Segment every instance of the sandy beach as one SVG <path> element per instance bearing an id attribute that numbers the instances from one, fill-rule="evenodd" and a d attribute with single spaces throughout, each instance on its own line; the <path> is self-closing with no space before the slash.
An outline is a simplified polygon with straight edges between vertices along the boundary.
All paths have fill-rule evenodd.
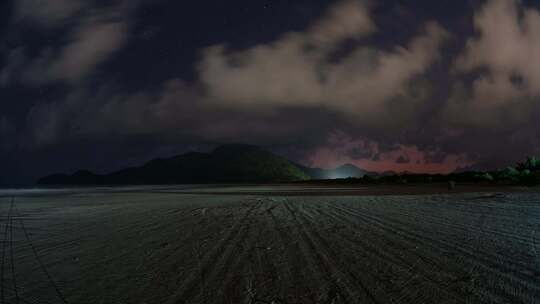
<path id="1" fill-rule="evenodd" d="M 460 193 L 419 193 L 420 188 L 407 188 L 410 193 L 398 192 L 377 196 L 378 189 L 322 188 L 290 185 L 286 186 L 226 187 L 145 187 L 66 189 L 1 192 L 0 204 L 2 216 L 0 233 L 2 237 L 1 298 L 3 303 L 373 303 L 536 303 L 539 293 L 538 278 L 540 274 L 540 194 L 532 191 L 480 191 Z"/>

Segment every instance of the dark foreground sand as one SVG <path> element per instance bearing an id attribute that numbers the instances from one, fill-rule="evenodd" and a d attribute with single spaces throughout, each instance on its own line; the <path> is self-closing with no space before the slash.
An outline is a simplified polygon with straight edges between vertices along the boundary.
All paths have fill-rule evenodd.
<path id="1" fill-rule="evenodd" d="M 540 303 L 540 194 L 533 191 L 498 193 L 487 189 L 473 193 L 422 194 L 395 192 L 390 195 L 377 195 L 377 189 L 317 189 L 312 186 L 252 187 L 157 187 L 31 192 L 0 192 L 1 238 L 0 303 L 322 303 Z"/>

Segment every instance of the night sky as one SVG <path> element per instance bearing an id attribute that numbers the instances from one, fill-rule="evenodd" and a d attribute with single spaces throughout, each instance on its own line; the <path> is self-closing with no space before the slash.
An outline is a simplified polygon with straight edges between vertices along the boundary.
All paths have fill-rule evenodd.
<path id="1" fill-rule="evenodd" d="M 56 172 L 70 173 L 82 168 L 102 173 L 141 163 L 155 157 L 166 157 L 193 150 L 207 151 L 223 143 L 244 143 L 258 145 L 306 165 L 331 168 L 348 162 L 375 171 L 449 172 L 459 168 L 491 168 L 510 164 L 532 154 L 540 154 L 540 106 L 540 6 L 532 1 L 497 0 L 479 1 L 439 0 L 394 1 L 248 0 L 208 0 L 188 1 L 166 0 L 15 0 L 0 2 L 0 184 L 32 183 L 39 176 Z"/>

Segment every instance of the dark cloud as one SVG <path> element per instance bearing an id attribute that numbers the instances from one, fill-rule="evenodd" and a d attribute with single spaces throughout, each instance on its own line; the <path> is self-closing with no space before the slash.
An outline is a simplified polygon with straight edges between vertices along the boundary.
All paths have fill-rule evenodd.
<path id="1" fill-rule="evenodd" d="M 16 21 L 29 22 L 34 24 L 37 26 L 51 27 L 58 26 L 84 9 L 90 1 L 78 0 L 17 0 L 15 3 L 15 15 L 14 17 Z"/>
<path id="2" fill-rule="evenodd" d="M 13 142 L 15 138 L 15 134 L 16 134 L 14 125 L 11 122 L 8 118 L 4 116 L 0 116 L 0 152 L 4 152 L 9 151 L 14 148 L 15 143 Z"/>
<path id="3" fill-rule="evenodd" d="M 464 153 L 446 153 L 444 159 L 437 163 L 428 163 L 423 161 L 429 156 L 437 152 L 427 149 L 421 149 L 415 145 L 410 145 L 396 144 L 389 148 L 382 149 L 379 143 L 374 140 L 366 138 L 354 138 L 343 133 L 337 133 L 330 134 L 326 143 L 321 143 L 308 157 L 310 164 L 320 167 L 335 167 L 342 164 L 351 163 L 368 170 L 382 171 L 411 172 L 452 172 L 458 168 L 470 165 L 474 162 Z M 365 151 L 371 151 L 370 156 L 355 159 L 350 153 L 359 147 Z"/>
<path id="4" fill-rule="evenodd" d="M 27 56 L 28 50 L 23 46 L 12 49 L 7 56 L 7 65 L 0 72 L 0 84 L 6 86 L 14 82 L 19 82 L 32 85 L 40 85 L 61 82 L 76 83 L 83 79 L 93 72 L 96 68 L 124 45 L 127 39 L 130 7 L 121 2 L 109 7 L 87 9 L 84 14 L 79 12 L 84 7 L 83 2 L 73 1 L 53 0 L 49 6 L 46 1 L 34 0 L 25 0 L 20 3 L 17 12 L 21 18 L 27 16 L 36 22 L 46 24 L 59 22 L 66 19 L 73 18 L 69 26 L 70 30 L 61 45 L 43 45 L 38 55 L 34 57 Z"/>
<path id="5" fill-rule="evenodd" d="M 396 163 L 399 164 L 407 164 L 411 162 L 411 160 L 406 156 L 402 155 L 400 156 L 396 159 Z"/>
<path id="6" fill-rule="evenodd" d="M 442 10 L 431 1 L 420 2 L 422 10 L 406 3 L 347 0 L 333 2 L 309 1 L 298 4 L 309 8 L 309 23 L 277 22 L 271 35 L 263 36 L 261 28 L 237 27 L 235 35 L 213 34 L 216 28 L 226 28 L 231 20 L 217 20 L 226 5 L 216 6 L 201 4 L 210 16 L 201 23 L 218 22 L 214 28 L 190 28 L 176 20 L 162 21 L 163 11 L 174 11 L 179 2 L 165 0 L 157 2 L 119 0 L 104 4 L 100 1 L 22 0 L 15 2 L 5 37 L 0 39 L 0 161 L 4 164 L 18 158 L 42 168 L 26 174 L 31 176 L 55 166 L 56 155 L 66 155 L 65 171 L 80 166 L 98 170 L 135 163 L 149 157 L 177 153 L 191 149 L 208 149 L 220 143 L 243 142 L 264 146 L 302 163 L 325 167 L 354 163 L 368 170 L 424 172 L 446 172 L 476 164 L 504 164 L 540 151 L 540 126 L 536 122 L 540 112 L 537 102 L 540 92 L 540 62 L 536 57 L 540 50 L 540 10 L 517 0 L 491 0 L 458 5 L 453 15 L 449 13 L 454 3 Z M 122 158 L 122 153 L 129 155 L 124 162 L 108 163 L 93 159 L 98 153 L 90 153 L 94 144 L 106 150 L 110 158 Z M 149 17 L 153 7 L 163 7 L 158 16 Z M 10 164 L 10 170 L 24 171 L 24 166 Z M 244 15 L 235 15 L 233 20 L 252 20 Z"/>
<path id="7" fill-rule="evenodd" d="M 38 144 L 48 144 L 67 136 L 80 135 L 109 136 L 113 133 L 130 134 L 149 133 L 153 134 L 179 130 L 206 140 L 223 141 L 235 137 L 271 137 L 276 138 L 307 129 L 317 129 L 318 121 L 292 119 L 288 123 L 282 117 L 291 117 L 290 113 L 299 113 L 293 108 L 302 109 L 307 113 L 318 111 L 336 112 L 348 121 L 385 127 L 391 122 L 409 118 L 403 114 L 415 114 L 409 111 L 419 101 L 425 101 L 422 86 L 413 87 L 409 84 L 416 76 L 422 74 L 439 55 L 439 48 L 447 33 L 434 23 L 428 23 L 419 35 L 413 38 L 407 47 L 398 47 L 389 52 L 362 45 L 355 48 L 337 62 L 329 62 L 328 55 L 345 41 L 372 34 L 376 29 L 369 13 L 369 6 L 359 1 L 343 1 L 331 7 L 326 14 L 302 32 L 284 34 L 279 40 L 265 45 L 259 45 L 237 53 L 225 53 L 224 46 L 214 46 L 206 49 L 198 66 L 200 81 L 185 86 L 181 80 L 168 80 L 159 90 L 150 92 L 142 91 L 127 94 L 99 88 L 100 95 L 89 94 L 87 88 L 75 88 L 65 100 L 33 107 L 28 114 L 29 125 L 34 128 L 33 137 Z M 81 26 L 79 38 L 63 48 L 67 50 L 53 60 L 38 58 L 31 73 L 35 83 L 43 80 L 78 79 L 89 72 L 121 44 L 124 29 L 114 18 L 111 22 L 91 24 L 89 33 Z"/>

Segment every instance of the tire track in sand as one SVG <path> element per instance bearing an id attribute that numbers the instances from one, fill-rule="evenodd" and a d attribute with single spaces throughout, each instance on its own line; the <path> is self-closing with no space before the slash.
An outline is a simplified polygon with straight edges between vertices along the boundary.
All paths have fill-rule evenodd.
<path id="1" fill-rule="evenodd" d="M 166 303 L 171 304 L 178 304 L 189 303 L 192 298 L 196 296 L 199 288 L 203 299 L 203 303 L 205 303 L 205 283 L 208 278 L 213 278 L 216 274 L 209 271 L 215 269 L 217 265 L 223 265 L 223 262 L 228 260 L 235 253 L 234 249 L 242 240 L 242 236 L 246 235 L 248 228 L 246 228 L 246 222 L 249 220 L 251 213 L 261 206 L 260 202 L 254 205 L 250 207 L 236 224 L 228 230 L 227 234 L 217 244 L 211 248 L 209 253 L 202 257 L 198 269 L 191 272 L 176 291 Z"/>
<path id="2" fill-rule="evenodd" d="M 286 272 L 288 277 L 286 279 L 295 287 L 294 296 L 295 300 L 309 295 L 299 293 L 300 288 L 306 288 L 305 283 L 317 276 L 313 273 L 306 273 L 305 271 L 309 270 L 314 271 L 317 267 L 304 267 L 304 272 L 300 269 L 300 265 L 310 261 L 306 253 L 306 250 L 300 246 L 299 242 L 294 241 L 291 236 L 291 231 L 285 231 L 274 212 L 279 211 L 280 207 L 284 209 L 288 212 L 284 205 L 278 202 L 272 208 L 267 211 L 268 212 L 273 223 L 273 229 L 276 230 L 279 236 L 281 245 L 285 248 L 285 255 L 286 253 L 285 261 L 287 270 Z M 315 266 L 316 262 L 312 262 L 311 266 Z M 321 279 L 318 284 L 322 285 Z M 311 299 L 314 301 L 317 299 Z"/>
<path id="3" fill-rule="evenodd" d="M 408 302 L 413 303 L 422 303 L 419 299 L 412 295 L 414 289 L 409 289 L 409 292 L 402 293 L 403 290 L 407 290 L 408 283 L 415 277 L 420 277 L 425 280 L 423 282 L 431 285 L 437 289 L 439 294 L 444 294 L 447 299 L 452 299 L 457 303 L 463 303 L 467 301 L 459 298 L 460 295 L 448 289 L 450 280 L 442 280 L 438 277 L 442 275 L 451 276 L 450 271 L 440 263 L 427 256 L 423 256 L 411 249 L 411 247 L 401 243 L 399 238 L 390 238 L 388 234 L 381 232 L 376 238 L 386 247 L 378 247 L 363 238 L 359 238 L 349 235 L 335 234 L 335 237 L 352 250 L 357 250 L 363 252 L 369 256 L 368 260 L 373 261 L 377 261 L 381 264 L 392 265 L 397 268 L 409 272 L 414 269 L 414 274 L 410 274 L 411 278 L 400 284 L 398 292 L 402 295 L 397 303 L 401 303 L 405 297 L 412 296 Z M 355 222 L 329 207 L 327 207 L 326 214 L 337 223 L 342 223 L 356 229 L 364 227 L 357 222 Z M 367 227 L 379 229 L 381 228 L 365 225 Z M 392 288 L 391 294 L 397 292 Z M 411 265 L 412 260 L 416 262 Z"/>
<path id="4" fill-rule="evenodd" d="M 300 231 L 303 241 L 307 243 L 312 253 L 319 262 L 321 269 L 331 281 L 335 292 L 340 295 L 345 303 L 366 303 L 366 301 L 372 303 L 379 303 L 362 281 L 360 277 L 348 270 L 348 266 L 339 262 L 339 256 L 317 230 L 306 216 L 302 210 L 298 209 L 294 210 L 285 197 L 285 206 L 292 215 Z"/>
<path id="5" fill-rule="evenodd" d="M 9 225 L 10 229 L 9 233 L 10 235 L 9 247 L 10 253 L 12 279 L 14 292 L 15 294 L 16 304 L 20 304 L 20 299 L 17 284 L 15 268 L 14 250 L 13 245 L 14 244 L 13 237 L 13 225 L 14 227 L 13 218 L 13 214 L 11 214 Z M 10 209 L 13 209 L 14 205 L 14 199 L 12 199 Z"/>
<path id="6" fill-rule="evenodd" d="M 5 271 L 6 257 L 7 253 L 6 250 L 6 246 L 8 246 L 8 250 L 12 251 L 12 241 L 13 243 L 12 234 L 12 227 L 13 223 L 12 218 L 12 214 L 14 201 L 12 198 L 10 205 L 8 213 L 6 220 L 5 227 L 3 235 L 2 250 L 1 262 L 0 271 L 0 299 L 2 304 L 6 303 L 5 286 Z M 16 283 L 14 289 L 18 304 L 19 300 Z M 11 269 L 14 268 L 12 257 L 8 262 L 12 265 L 7 266 Z"/>
<path id="7" fill-rule="evenodd" d="M 30 237 L 27 229 L 21 216 L 19 215 L 19 223 L 27 242 L 31 249 L 35 258 L 39 265 L 41 270 L 45 275 L 49 283 L 55 291 L 57 296 L 63 304 L 68 304 L 66 299 L 60 290 L 50 274 L 47 268 L 43 262 L 39 254 Z M 17 213 L 20 214 L 16 208 L 14 209 L 17 210 Z"/>
<path id="8" fill-rule="evenodd" d="M 493 277 L 502 278 L 507 282 L 519 283 L 523 286 L 527 286 L 530 291 L 535 293 L 539 292 L 540 287 L 527 283 L 535 281 L 530 276 L 522 273 L 516 273 L 504 265 L 499 264 L 491 254 L 478 255 L 457 243 L 449 240 L 444 241 L 428 235 L 422 235 L 399 226 L 404 224 L 394 218 L 392 222 L 388 219 L 380 218 L 343 205 L 332 207 L 346 215 L 358 218 L 362 218 L 366 222 L 385 230 L 391 235 L 399 236 L 400 240 L 417 244 L 422 244 L 424 248 L 429 247 L 435 252 L 443 250 L 447 252 L 456 252 L 460 258 L 460 262 L 463 266 L 468 268 L 475 267 L 476 269 L 488 274 Z M 493 288 L 493 286 L 485 286 L 491 293 L 500 297 L 502 301 L 511 301 L 515 300 L 513 295 L 506 290 L 498 288 Z"/>

